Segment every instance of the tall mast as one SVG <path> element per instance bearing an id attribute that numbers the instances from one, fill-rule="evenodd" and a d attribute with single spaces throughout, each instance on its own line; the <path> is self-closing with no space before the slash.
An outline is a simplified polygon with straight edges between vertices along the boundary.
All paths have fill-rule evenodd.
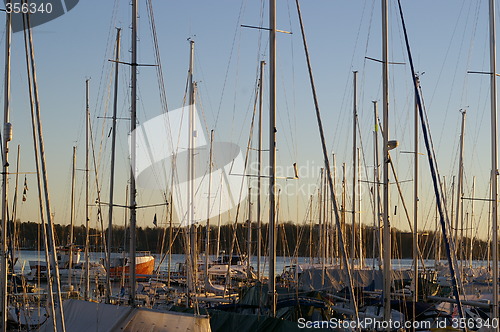
<path id="1" fill-rule="evenodd" d="M 76 145 L 73 148 L 73 159 L 72 169 L 71 196 L 70 201 L 71 199 L 70 224 L 69 249 L 69 263 L 68 280 L 68 284 L 71 291 L 72 283 L 72 279 L 73 255 L 74 232 L 75 204 L 75 200 L 76 170 Z"/>
<path id="2" fill-rule="evenodd" d="M 275 202 L 276 190 L 275 186 L 276 178 L 276 94 L 276 0 L 270 0 L 270 12 L 269 16 L 270 22 L 269 26 L 270 50 L 270 87 L 269 91 L 270 95 L 270 137 L 269 156 L 270 170 L 269 193 L 270 203 L 269 210 L 269 242 L 268 246 L 269 250 L 269 287 L 270 309 L 270 316 L 276 317 L 276 308 L 277 296 L 275 286 L 276 241 L 275 240 L 275 211 L 276 207 Z"/>
<path id="3" fill-rule="evenodd" d="M 346 234 L 346 224 L 345 226 L 346 220 L 346 201 L 347 203 L 346 196 L 346 165 L 344 162 L 342 165 L 342 195 L 341 199 L 342 203 L 341 218 L 341 222 L 342 234 Z M 341 268 L 345 268 L 343 260 L 341 258 L 340 263 Z M 339 242 L 339 248 L 340 246 L 340 240 Z M 340 235 L 339 233 L 339 237 L 340 239 Z"/>
<path id="4" fill-rule="evenodd" d="M 471 205 L 471 216 L 470 221 L 471 219 L 470 228 L 471 229 L 470 236 L 470 240 L 469 245 L 470 249 L 469 258 L 469 267 L 472 268 L 473 251 L 473 247 L 474 227 L 474 208 L 475 188 L 475 184 L 476 178 L 477 177 L 473 176 L 472 183 L 471 198 L 472 196 Z"/>
<path id="5" fill-rule="evenodd" d="M 313 263 L 313 252 L 312 254 L 313 248 L 313 211 L 312 213 L 313 205 L 313 195 L 310 195 L 309 208 L 309 243 L 311 244 L 309 247 L 309 261 L 312 266 Z"/>
<path id="6" fill-rule="evenodd" d="M 261 61 L 260 64 L 259 94 L 259 119 L 258 123 L 259 127 L 258 146 L 258 173 L 257 196 L 257 278 L 260 282 L 261 278 L 261 268 L 262 244 L 261 221 L 261 182 L 262 160 L 262 124 L 263 102 L 263 86 L 264 82 L 263 78 L 264 72 L 265 61 Z"/>
<path id="7" fill-rule="evenodd" d="M 454 217 L 454 212 L 455 214 L 454 205 L 454 201 L 453 199 L 455 191 L 455 176 L 452 176 L 451 191 L 451 203 L 452 201 L 451 208 L 451 218 L 453 221 Z"/>
<path id="8" fill-rule="evenodd" d="M 326 194 L 324 193 L 325 189 L 325 177 L 324 170 L 325 169 L 321 168 L 320 175 L 320 183 L 318 205 L 319 225 L 320 229 L 319 244 L 320 248 L 318 256 L 319 262 L 321 265 L 321 283 L 322 287 L 324 286 L 325 276 L 325 263 L 324 246 L 325 246 L 324 239 L 325 227 L 324 204 L 324 197 Z"/>
<path id="9" fill-rule="evenodd" d="M 496 75 L 496 28 L 495 17 L 496 13 L 495 8 L 495 0 L 489 0 L 489 15 L 490 47 L 490 81 L 491 87 L 490 91 L 491 101 L 491 136 L 492 144 L 491 148 L 492 154 L 491 178 L 492 184 L 491 210 L 492 216 L 492 250 L 493 272 L 493 304 L 492 317 L 499 317 L 498 298 L 498 243 L 498 213 L 497 209 L 498 191 L 498 157 L 497 144 L 498 140 L 497 135 L 497 98 Z"/>
<path id="10" fill-rule="evenodd" d="M 356 133 L 357 125 L 357 71 L 354 71 L 353 74 L 353 153 L 353 167 L 352 171 L 353 175 L 352 196 L 352 219 L 351 240 L 352 238 L 351 247 L 351 269 L 354 269 L 355 262 L 356 244 L 356 199 L 357 177 L 358 173 L 357 168 L 357 137 Z"/>
<path id="11" fill-rule="evenodd" d="M 169 245 L 168 266 L 168 270 L 167 287 L 170 287 L 171 283 L 171 270 L 172 262 L 173 236 L 172 222 L 173 214 L 173 193 L 172 190 L 170 194 L 169 215 Z M 173 174 L 173 169 L 172 172 Z"/>
<path id="12" fill-rule="evenodd" d="M 340 261 L 339 251 L 338 242 L 339 244 L 338 237 L 338 231 L 335 226 L 334 228 L 333 222 L 334 224 L 333 208 L 329 205 L 330 209 L 332 228 L 332 258 L 331 262 L 332 264 L 336 264 L 336 260 Z M 333 180 L 334 186 L 332 187 L 336 188 L 337 182 L 337 169 L 336 162 L 335 153 L 332 153 L 333 176 Z"/>
<path id="13" fill-rule="evenodd" d="M 13 204 L 12 215 L 11 219 L 13 223 L 13 227 L 12 232 L 13 243 L 11 245 L 12 249 L 13 248 L 18 238 L 18 224 L 16 220 L 17 220 L 18 203 L 18 196 L 20 165 L 20 146 L 18 143 L 17 148 L 16 173 L 15 174 L 15 186 Z"/>
<path id="14" fill-rule="evenodd" d="M 210 143 L 209 169 L 208 171 L 209 177 L 208 191 L 207 202 L 207 210 L 206 231 L 205 254 L 205 285 L 209 284 L 208 283 L 209 277 L 208 272 L 210 248 L 210 204 L 212 180 L 212 162 L 213 146 L 214 130 L 211 130 Z M 205 290 L 207 289 L 205 286 Z"/>
<path id="15" fill-rule="evenodd" d="M 384 318 L 387 322 L 391 317 L 390 295 L 391 283 L 391 239 L 389 203 L 390 196 L 389 189 L 389 149 L 388 145 L 390 128 L 388 119 L 389 111 L 389 95 L 388 86 L 389 82 L 388 57 L 388 0 L 382 0 L 382 33 L 383 43 L 382 47 L 383 63 L 383 125 L 384 129 L 383 152 L 383 156 L 384 160 L 383 165 L 383 189 L 384 201 L 383 218 L 384 222 L 383 229 L 383 254 L 384 258 L 383 262 L 384 282 L 383 289 L 384 303 Z"/>
<path id="16" fill-rule="evenodd" d="M 378 251 L 378 266 L 380 270 L 381 264 L 383 255 L 382 251 L 381 234 L 381 227 L 380 223 L 381 219 L 380 189 L 380 175 L 379 171 L 380 165 L 379 158 L 378 127 L 378 116 L 377 101 L 373 101 L 374 111 L 374 125 L 375 131 L 374 136 L 375 152 L 375 193 L 376 199 L 373 201 L 376 202 L 375 211 L 376 209 L 376 228 L 377 226 L 376 235 Z"/>
<path id="17" fill-rule="evenodd" d="M 4 109 L 4 123 L 3 148 L 2 199 L 2 221 L 1 232 L 2 236 L 1 251 L 1 286 L 0 284 L 1 294 L 2 328 L 3 332 L 7 331 L 7 325 L 8 289 L 7 281 L 8 277 L 7 246 L 8 203 L 7 201 L 8 197 L 8 143 L 11 138 L 11 133 L 9 129 L 11 128 L 9 117 L 10 109 L 10 72 L 11 50 L 11 13 L 6 12 L 6 30 L 5 53 Z"/>
<path id="18" fill-rule="evenodd" d="M 89 97 L 89 78 L 86 81 L 86 146 L 85 169 L 85 226 L 86 230 L 85 241 L 85 247 L 84 251 L 85 255 L 85 277 L 84 294 L 84 298 L 87 302 L 89 299 L 90 286 L 89 265 L 89 244 L 90 231 L 89 218 L 89 124 L 90 120 Z"/>
<path id="19" fill-rule="evenodd" d="M 221 227 L 221 217 L 220 208 L 222 200 L 222 194 L 220 194 L 219 197 L 219 206 L 218 221 L 217 232 L 216 251 L 216 258 L 218 259 L 220 256 L 220 247 Z M 222 178 L 220 182 L 219 192 L 222 192 Z"/>
<path id="20" fill-rule="evenodd" d="M 195 84 L 193 79 L 194 75 L 194 41 L 190 40 L 190 55 L 189 78 L 189 137 L 188 170 L 189 174 L 188 193 L 188 226 L 190 230 L 190 265 L 192 269 L 191 276 L 188 276 L 191 280 L 189 293 L 196 293 L 197 271 L 197 259 L 196 254 L 197 238 L 195 220 L 194 200 L 195 190 L 195 185 L 194 181 L 195 177 L 195 142 L 196 136 L 195 119 Z"/>
<path id="21" fill-rule="evenodd" d="M 377 261 L 380 261 L 380 256 L 377 255 L 377 243 L 379 238 L 378 234 L 379 230 L 379 220 L 377 212 L 378 204 L 376 188 L 377 184 L 377 179 L 378 171 L 377 164 L 375 160 L 377 159 L 375 153 L 377 151 L 376 142 L 376 138 L 377 132 L 373 130 L 373 134 L 374 140 L 373 139 L 374 162 L 373 187 L 372 191 L 373 197 L 373 229 L 372 242 L 373 240 L 372 247 L 372 269 L 375 270 L 376 259 L 377 257 Z"/>
<path id="22" fill-rule="evenodd" d="M 108 227 L 107 241 L 108 241 L 107 247 L 106 266 L 106 299 L 107 303 L 110 303 L 111 291 L 111 284 L 110 275 L 111 263 L 112 241 L 113 214 L 114 194 L 114 183 L 115 161 L 116 139 L 116 130 L 118 99 L 118 85 L 119 71 L 120 45 L 121 28 L 117 28 L 115 51 L 115 71 L 114 94 L 114 100 L 112 122 L 112 132 L 111 155 L 111 168 L 110 181 Z"/>
<path id="23" fill-rule="evenodd" d="M 414 277 L 413 284 L 414 282 L 413 295 L 412 318 L 414 322 L 416 319 L 416 304 L 418 300 L 418 282 L 419 278 L 418 271 L 418 199 L 419 169 L 419 165 L 418 161 L 419 157 L 419 119 L 418 104 L 415 95 L 414 114 L 414 180 L 413 178 L 414 189 L 413 222 L 414 220 L 413 229 L 413 263 Z"/>
<path id="24" fill-rule="evenodd" d="M 458 178 L 457 191 L 456 204 L 455 227 L 455 232 L 454 236 L 455 246 L 457 251 L 457 255 L 460 257 L 459 237 L 458 232 L 459 228 L 463 228 L 463 225 L 459 225 L 460 220 L 464 212 L 461 209 L 462 203 L 461 205 L 463 194 L 463 153 L 464 135 L 465 125 L 466 111 L 464 110 L 460 112 L 462 116 L 461 127 L 459 154 L 459 165 Z"/>
<path id="25" fill-rule="evenodd" d="M 252 201 L 251 197 L 252 193 L 252 188 L 248 187 L 248 218 L 247 239 L 247 277 L 251 278 L 251 269 L 250 271 L 251 263 L 251 253 L 252 245 L 251 247 L 252 239 Z"/>
<path id="26" fill-rule="evenodd" d="M 136 166 L 136 136 L 135 131 L 137 123 L 137 38 L 138 0 L 132 0 L 132 21 L 131 42 L 132 46 L 131 51 L 131 120 L 130 133 L 131 137 L 130 142 L 130 161 L 131 165 L 130 176 L 130 191 L 129 195 L 130 223 L 130 238 L 129 271 L 130 293 L 130 302 L 131 306 L 135 306 L 136 282 L 136 209 L 137 205 L 136 198 L 136 186 L 134 174 Z"/>
<path id="27" fill-rule="evenodd" d="M 361 214 L 359 214 L 358 221 L 358 232 L 359 234 L 358 239 L 359 247 L 358 245 L 359 255 L 359 259 L 358 264 L 361 269 L 364 265 L 363 254 L 363 231 L 362 227 Z M 361 153 L 360 148 L 357 148 L 357 154 L 358 166 L 356 170 L 355 170 L 358 174 L 357 188 L 358 210 L 359 211 L 361 211 L 361 187 L 359 182 L 361 178 L 361 171 L 360 164 L 361 156 L 360 158 Z"/>
<path id="28" fill-rule="evenodd" d="M 323 257 L 324 264 L 327 264 L 327 260 L 329 256 L 329 249 L 328 228 L 328 207 L 327 209 L 328 201 L 328 193 L 327 184 L 326 171 L 323 180 L 323 184 L 324 188 L 323 193 L 323 241 L 324 244 Z"/>

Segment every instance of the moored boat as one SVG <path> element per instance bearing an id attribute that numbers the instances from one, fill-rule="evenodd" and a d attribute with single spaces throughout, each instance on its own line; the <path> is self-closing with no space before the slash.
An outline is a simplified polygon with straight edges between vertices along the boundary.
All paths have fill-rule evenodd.
<path id="1" fill-rule="evenodd" d="M 127 278 L 129 274 L 129 268 L 130 262 L 128 257 L 119 257 L 111 260 L 110 269 L 110 278 L 114 280 L 123 278 Z M 155 261 L 154 257 L 148 253 L 143 253 L 142 255 L 136 256 L 135 260 L 136 264 L 136 274 L 138 277 L 151 275 L 153 273 Z"/>

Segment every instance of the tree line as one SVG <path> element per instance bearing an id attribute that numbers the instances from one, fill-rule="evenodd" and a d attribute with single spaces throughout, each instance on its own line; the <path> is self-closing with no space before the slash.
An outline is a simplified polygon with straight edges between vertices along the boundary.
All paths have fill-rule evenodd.
<path id="1" fill-rule="evenodd" d="M 299 225 L 289 222 L 278 224 L 277 239 L 277 255 L 282 256 L 318 257 L 325 243 L 324 239 L 328 238 L 329 255 L 336 256 L 340 255 L 338 236 L 333 228 L 324 228 L 320 225 Z M 136 232 L 136 242 L 137 250 L 155 253 L 164 253 L 170 250 L 175 254 L 182 254 L 186 252 L 188 229 L 179 227 L 168 228 L 158 227 L 137 227 Z M 218 242 L 219 251 L 228 253 L 232 250 L 234 254 L 247 253 L 248 243 L 248 223 L 221 225 L 220 230 L 216 227 L 210 227 L 210 254 L 215 254 Z M 355 244 L 355 255 L 359 258 L 360 242 L 363 257 L 378 257 L 379 230 L 364 225 L 360 231 L 357 227 L 355 241 L 351 238 L 352 226 L 348 223 L 343 231 L 346 253 L 351 253 L 351 244 Z M 43 250 L 43 229 L 39 223 L 17 221 L 14 225 L 11 221 L 9 228 L 10 237 L 19 249 Z M 419 232 L 419 248 L 423 259 L 445 259 L 446 255 L 444 243 L 441 237 L 433 231 Z M 487 259 L 488 245 L 485 241 L 475 239 L 465 238 L 457 243 L 459 258 L 467 259 L 472 255 L 472 259 Z M 412 234 L 392 228 L 392 250 L 394 258 L 412 258 Z M 130 238 L 128 228 L 121 226 L 113 226 L 112 233 L 112 250 L 117 253 L 128 249 Z M 95 251 L 103 251 L 106 242 L 107 230 L 101 231 L 94 228 L 89 228 L 90 248 Z M 54 232 L 58 246 L 67 246 L 70 242 L 70 225 L 54 224 Z M 73 244 L 80 247 L 85 245 L 86 230 L 84 225 L 74 227 L 73 231 L 74 237 Z M 197 252 L 205 252 L 206 228 L 202 225 L 197 227 Z M 257 245 L 257 223 L 251 223 L 251 254 L 255 256 Z M 267 233 L 267 224 L 262 224 L 262 253 L 265 254 L 268 242 Z"/>

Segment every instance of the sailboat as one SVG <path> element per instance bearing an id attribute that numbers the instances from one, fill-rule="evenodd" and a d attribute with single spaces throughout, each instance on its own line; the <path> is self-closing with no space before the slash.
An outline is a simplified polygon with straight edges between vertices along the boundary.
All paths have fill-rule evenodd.
<path id="1" fill-rule="evenodd" d="M 135 259 L 135 272 L 138 278 L 145 278 L 149 277 L 153 274 L 155 263 L 155 258 L 148 252 L 137 252 Z M 130 274 L 130 260 L 126 257 L 119 257 L 117 258 L 112 258 L 110 264 L 109 275 L 112 280 L 118 280 L 124 277 L 127 278 Z"/>

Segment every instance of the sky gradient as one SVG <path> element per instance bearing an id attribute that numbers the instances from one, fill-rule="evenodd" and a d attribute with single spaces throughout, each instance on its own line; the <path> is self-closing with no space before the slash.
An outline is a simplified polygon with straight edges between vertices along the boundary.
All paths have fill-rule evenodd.
<path id="1" fill-rule="evenodd" d="M 85 80 L 90 77 L 92 124 L 99 183 L 103 202 L 107 201 L 109 182 L 110 121 L 101 118 L 111 114 L 112 104 L 113 55 L 115 27 L 123 28 L 121 53 L 123 61 L 130 60 L 130 1 L 84 0 L 64 16 L 33 29 L 52 204 L 56 223 L 68 224 L 72 145 L 78 146 L 78 169 L 84 168 L 85 148 Z M 488 72 L 488 2 L 463 0 L 417 1 L 402 0 L 402 4 L 416 68 L 421 75 L 421 83 L 441 175 L 446 176 L 447 188 L 451 195 L 450 179 L 457 174 L 460 109 L 467 109 L 465 145 L 465 197 L 471 197 L 472 176 L 476 177 L 476 197 L 487 198 L 490 172 L 489 77 L 466 73 L 471 70 Z M 240 25 L 268 26 L 268 2 L 237 1 L 231 0 L 209 1 L 152 1 L 169 109 L 182 108 L 186 84 L 190 38 L 196 41 L 195 78 L 198 85 L 198 106 L 206 132 L 215 129 L 216 140 L 233 142 L 246 148 L 254 104 L 259 62 L 268 58 L 268 36 L 266 30 L 247 29 Z M 358 71 L 359 142 L 362 142 L 366 173 L 372 181 L 373 157 L 373 101 L 381 101 L 381 65 L 366 58 L 381 59 L 381 1 L 341 1 L 318 0 L 300 2 L 329 150 L 335 154 L 337 183 L 341 177 L 341 163 L 348 163 L 347 178 L 351 181 L 352 137 L 353 71 Z M 294 0 L 278 1 L 278 28 L 293 34 L 278 34 L 278 164 L 284 176 L 292 176 L 291 164 L 298 163 L 300 180 L 280 181 L 283 189 L 280 205 L 280 219 L 303 223 L 310 195 L 317 195 L 316 186 L 323 161 Z M 399 141 L 401 146 L 392 153 L 400 180 L 412 180 L 412 156 L 400 152 L 413 151 L 413 90 L 396 1 L 390 0 L 390 61 L 407 63 L 390 66 L 390 137 Z M 21 171 L 34 172 L 23 36 L 15 33 L 12 46 L 12 121 L 14 128 L 14 139 L 11 143 L 11 160 L 15 159 L 15 146 L 21 145 Z M 139 72 L 138 116 L 140 124 L 162 113 L 155 67 L 140 67 Z M 432 229 L 434 225 L 434 200 L 426 157 L 420 156 L 420 229 Z M 128 172 L 127 147 L 128 120 L 120 120 L 118 127 L 118 158 L 115 196 L 118 204 L 124 204 Z M 154 64 L 155 60 L 146 2 L 141 0 L 139 7 L 139 63 Z M 130 105 L 129 87 L 130 67 L 120 66 L 119 116 L 127 119 Z M 28 175 L 29 195 L 19 214 L 22 220 L 38 220 L 35 175 Z M 474 208 L 475 224 L 482 239 L 488 235 L 488 206 L 476 201 Z M 151 226 L 156 212 L 162 225 L 165 219 L 165 209 L 160 207 L 138 211 L 138 225 Z M 369 191 L 365 183 L 362 189 L 360 214 L 364 224 L 373 224 Z M 84 223 L 84 172 L 78 170 L 77 207 L 77 224 Z M 393 217 L 393 227 L 408 229 L 396 188 L 392 186 L 392 206 L 398 205 L 398 212 Z M 154 204 L 162 201 L 161 192 L 139 191 L 139 204 Z M 405 182 L 402 187 L 411 214 L 413 198 L 412 182 Z M 268 96 L 265 92 L 264 149 L 268 146 L 267 112 Z M 97 198 L 95 180 L 91 177 L 91 203 Z M 122 225 L 124 221 L 123 211 L 116 211 L 115 223 Z M 472 216 L 472 204 L 465 201 L 466 216 Z M 96 225 L 96 209 L 92 208 L 91 225 Z M 251 161 L 256 161 L 256 152 L 250 150 Z M 266 72 L 265 89 L 269 85 Z M 262 220 L 267 221 L 266 208 Z"/>

